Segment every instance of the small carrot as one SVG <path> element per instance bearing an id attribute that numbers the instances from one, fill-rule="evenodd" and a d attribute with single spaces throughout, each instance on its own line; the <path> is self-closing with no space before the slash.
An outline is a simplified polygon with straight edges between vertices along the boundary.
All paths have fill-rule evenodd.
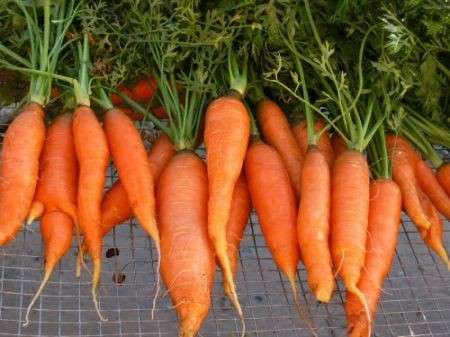
<path id="1" fill-rule="evenodd" d="M 39 206 L 42 212 L 38 216 L 44 213 L 41 222 L 41 232 L 45 250 L 44 255 L 45 259 L 44 276 L 39 288 L 29 305 L 26 312 L 24 325 L 28 325 L 29 321 L 28 317 L 35 302 L 39 297 L 51 275 L 54 268 L 71 247 L 73 227 L 77 222 L 76 200 L 77 196 L 78 163 L 76 159 L 72 131 L 72 117 L 68 113 L 57 117 L 48 129 L 40 161 L 40 170 L 39 179 L 36 191 L 34 204 Z"/>
<path id="2" fill-rule="evenodd" d="M 298 213 L 297 228 L 298 241 L 301 248 L 303 261 L 307 271 L 308 283 L 318 301 L 327 302 L 330 300 L 335 284 L 329 247 L 330 194 L 330 169 L 325 156 L 318 147 L 310 147 L 303 159 L 303 165 L 301 175 L 301 193 L 302 197 Z"/>
<path id="3" fill-rule="evenodd" d="M 80 106 L 75 109 L 72 126 L 76 154 L 78 159 L 79 165 L 78 194 L 77 201 L 79 224 L 89 251 L 94 266 L 92 280 L 92 295 L 94 304 L 100 319 L 105 320 L 100 312 L 97 299 L 97 289 L 100 281 L 101 265 L 102 240 L 101 221 L 101 205 L 104 185 L 106 178 L 105 174 L 109 163 L 109 155 L 107 139 L 103 130 L 93 110 L 86 106 Z"/>
<path id="4" fill-rule="evenodd" d="M 250 196 L 245 176 L 246 175 L 242 172 L 237 181 L 234 189 L 233 194 L 230 216 L 227 226 L 227 234 L 228 254 L 230 261 L 233 275 L 236 275 L 239 250 L 240 243 L 242 239 L 248 220 L 251 208 Z M 226 295 L 231 297 L 230 291 L 227 287 L 227 284 L 224 284 L 224 290 Z"/>
<path id="5" fill-rule="evenodd" d="M 347 145 L 344 139 L 340 134 L 336 133 L 334 133 L 331 138 L 331 143 L 335 157 L 336 155 L 336 159 L 337 157 L 348 149 Z"/>
<path id="6" fill-rule="evenodd" d="M 323 131 L 326 126 L 323 121 L 319 119 L 315 123 L 315 131 L 318 133 L 322 133 L 317 141 L 317 147 L 322 153 L 325 157 L 328 164 L 331 168 L 333 161 L 334 163 L 335 155 L 334 150 L 329 136 L 327 132 Z M 306 124 L 305 120 L 300 122 L 295 125 L 291 127 L 296 138 L 301 150 L 303 156 L 307 154 L 308 148 L 308 138 Z"/>
<path id="7" fill-rule="evenodd" d="M 366 298 L 357 285 L 364 265 L 366 250 L 366 242 L 369 212 L 369 171 L 366 158 L 361 152 L 353 150 L 347 150 L 338 156 L 333 166 L 331 185 L 331 253 L 335 268 L 343 280 L 348 292 L 353 293 L 363 305 L 368 324 L 372 322 Z"/>
<path id="8" fill-rule="evenodd" d="M 450 195 L 450 163 L 446 163 L 442 165 L 437 169 L 436 176 L 439 182 L 442 187 L 446 192 L 449 197 Z"/>
<path id="9" fill-rule="evenodd" d="M 125 103 L 124 99 L 119 95 L 115 93 L 114 92 L 111 96 L 111 101 L 114 106 L 117 106 Z M 132 91 L 125 86 L 124 85 L 120 85 L 118 88 L 118 91 L 133 99 L 135 98 L 133 95 Z"/>
<path id="10" fill-rule="evenodd" d="M 358 283 L 358 288 L 365 294 L 372 319 L 374 319 L 377 311 L 377 308 L 383 286 L 384 280 L 390 271 L 396 248 L 400 226 L 401 204 L 401 195 L 400 190 L 396 183 L 389 179 L 378 179 L 370 183 L 370 202 L 368 232 L 366 248 L 367 251 L 364 266 L 361 277 Z M 351 293 L 347 295 L 346 309 L 348 324 L 348 328 L 352 337 L 363 337 L 368 336 L 370 328 L 365 316 L 362 314 L 364 310 L 359 300 Z"/>
<path id="11" fill-rule="evenodd" d="M 428 166 L 426 162 L 422 160 L 419 160 L 416 165 L 416 176 L 421 188 L 429 198 L 438 211 L 442 214 L 448 219 L 450 219 L 450 198 L 440 184 L 435 175 L 432 169 Z"/>
<path id="12" fill-rule="evenodd" d="M 36 103 L 28 103 L 19 114 L 12 122 L 7 129 L 3 143 L 1 155 L 0 177 L 0 247 L 14 239 L 30 211 L 38 179 L 39 169 L 39 159 L 45 138 L 44 112 L 41 106 Z"/>
<path id="13" fill-rule="evenodd" d="M 234 187 L 241 171 L 247 149 L 250 132 L 250 120 L 247 109 L 240 99 L 230 96 L 225 96 L 214 100 L 209 106 L 206 112 L 204 139 L 206 149 L 209 190 L 208 213 L 208 232 L 216 254 L 224 273 L 224 278 L 231 295 L 230 299 L 242 320 L 243 315 L 236 291 L 230 260 L 227 251 L 226 227 L 230 217 L 231 206 Z"/>
<path id="14" fill-rule="evenodd" d="M 271 145 L 275 147 L 280 154 L 287 170 L 292 184 L 296 193 L 297 198 L 300 198 L 300 182 L 302 159 L 302 154 L 299 146 L 291 130 L 287 119 L 284 113 L 276 103 L 268 99 L 264 99 L 257 104 L 257 117 L 263 135 L 266 141 Z"/>
<path id="15" fill-rule="evenodd" d="M 161 238 L 161 270 L 162 276 L 180 320 L 180 328 L 179 337 L 192 337 L 196 335 L 208 313 L 211 303 L 212 290 L 215 273 L 214 252 L 208 237 L 207 228 L 207 215 L 208 185 L 206 168 L 204 163 L 197 155 L 190 151 L 181 151 L 172 158 L 162 173 L 157 185 L 157 208 Z"/>
<path id="16" fill-rule="evenodd" d="M 157 88 L 157 84 L 156 80 L 149 76 L 150 77 L 143 78 L 137 81 L 135 85 L 131 88 L 132 96 L 136 102 L 149 102 L 154 96 L 156 92 Z"/>

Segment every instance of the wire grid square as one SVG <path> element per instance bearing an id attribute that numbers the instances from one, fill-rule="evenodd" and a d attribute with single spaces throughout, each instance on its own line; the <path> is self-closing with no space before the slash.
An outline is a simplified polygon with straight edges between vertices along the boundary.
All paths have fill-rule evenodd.
<path id="1" fill-rule="evenodd" d="M 41 279 L 43 264 L 43 250 L 37 221 L 19 234 L 13 243 L 0 249 L 0 336 L 108 336 L 113 337 L 176 336 L 178 327 L 176 314 L 166 292 L 159 298 L 154 321 L 149 317 L 155 288 L 156 253 L 151 241 L 133 219 L 115 228 L 104 240 L 103 254 L 111 248 L 118 248 L 119 255 L 103 259 L 102 283 L 100 298 L 102 312 L 110 320 L 99 323 L 90 295 L 90 274 L 84 270 L 81 279 L 75 279 L 75 247 L 63 258 L 31 314 L 31 324 L 27 327 L 22 327 L 25 310 Z M 450 274 L 436 256 L 425 246 L 411 221 L 403 214 L 402 223 L 397 252 L 390 275 L 386 280 L 375 326 L 374 336 L 381 337 L 395 336 L 450 337 Z M 237 287 L 246 320 L 247 337 L 295 337 L 312 336 L 304 321 L 300 319 L 294 305 L 288 282 L 280 273 L 274 264 L 265 243 L 256 214 L 252 211 L 240 249 L 240 264 L 237 279 Z M 341 337 L 346 335 L 346 324 L 344 307 L 345 291 L 340 281 L 330 304 L 318 304 L 307 287 L 305 268 L 299 265 L 298 274 L 299 289 L 304 307 L 313 320 L 319 336 Z M 211 311 L 199 334 L 204 337 L 239 336 L 241 327 L 239 321 L 222 291 L 222 275 L 217 268 Z M 108 170 L 107 189 L 117 178 L 117 172 L 111 166 Z M 145 138 L 152 138 L 152 128 L 145 124 L 141 127 Z M 114 283 L 114 277 L 119 271 L 125 275 L 125 281 L 121 284 Z M 445 245 L 449 246 L 448 221 L 445 225 Z"/>

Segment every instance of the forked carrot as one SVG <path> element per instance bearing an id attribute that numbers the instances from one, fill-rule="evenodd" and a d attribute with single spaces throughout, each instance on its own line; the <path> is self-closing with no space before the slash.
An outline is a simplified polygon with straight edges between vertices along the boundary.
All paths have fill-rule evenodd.
<path id="1" fill-rule="evenodd" d="M 309 286 L 319 301 L 326 302 L 330 300 L 335 284 L 329 247 L 330 219 L 330 168 L 325 156 L 318 147 L 310 147 L 303 159 L 303 166 L 301 176 L 301 193 L 302 197 L 299 208 L 297 223 L 297 229 L 298 241 L 301 247 L 302 257 L 307 273 Z"/>
<path id="2" fill-rule="evenodd" d="M 39 170 L 39 159 L 45 138 L 44 112 L 41 106 L 36 103 L 29 103 L 22 110 L 9 126 L 6 132 L 1 153 L 0 176 L 0 247 L 14 239 L 16 234 L 21 227 L 30 211 L 37 183 Z"/>
<path id="3" fill-rule="evenodd" d="M 291 130 L 286 116 L 279 106 L 274 102 L 268 99 L 264 99 L 257 104 L 257 117 L 264 139 L 271 145 L 276 148 L 282 159 L 287 170 L 298 199 L 300 198 L 300 193 L 301 189 L 300 185 L 300 181 L 302 161 L 302 152 Z"/>
<path id="4" fill-rule="evenodd" d="M 379 179 L 371 182 L 370 187 L 370 205 L 368 231 L 365 262 L 361 277 L 358 283 L 358 288 L 365 294 L 372 319 L 376 316 L 377 308 L 383 287 L 384 280 L 390 271 L 396 248 L 400 226 L 401 202 L 401 195 L 400 190 L 396 183 L 389 179 Z M 364 309 L 360 302 L 354 294 L 350 293 L 347 295 L 346 308 L 348 327 L 351 337 L 366 337 L 369 333 L 370 327 L 364 314 Z"/>
<path id="5" fill-rule="evenodd" d="M 353 150 L 347 150 L 338 156 L 333 166 L 331 185 L 331 255 L 337 272 L 343 280 L 348 292 L 353 293 L 363 305 L 369 327 L 372 321 L 366 297 L 357 286 L 365 262 L 367 233 L 369 212 L 369 170 L 366 158 L 361 152 Z"/>
<path id="6" fill-rule="evenodd" d="M 79 164 L 78 194 L 77 201 L 79 224 L 93 262 L 92 290 L 92 296 L 96 310 L 101 320 L 105 320 L 100 312 L 97 297 L 97 291 L 100 281 L 102 244 L 101 215 L 101 204 L 109 159 L 108 143 L 104 132 L 93 110 L 86 106 L 80 106 L 75 109 L 72 124 L 75 148 Z"/>
<path id="7" fill-rule="evenodd" d="M 208 232 L 218 259 L 223 269 L 226 288 L 230 290 L 230 299 L 242 320 L 243 315 L 236 291 L 231 264 L 227 251 L 226 227 L 230 217 L 231 206 L 234 187 L 241 171 L 247 149 L 250 132 L 250 120 L 247 109 L 240 99 L 230 96 L 225 96 L 214 100 L 209 106 L 206 112 L 204 138 L 207 157 L 207 165 L 209 189 L 208 214 Z"/>
<path id="8" fill-rule="evenodd" d="M 215 273 L 214 252 L 207 233 L 207 211 L 208 189 L 207 175 L 205 164 L 197 155 L 190 151 L 181 151 L 173 157 L 163 171 L 158 182 L 157 191 L 157 208 L 161 238 L 161 270 L 162 276 L 180 320 L 179 337 L 195 337 L 210 309 L 213 282 Z"/>

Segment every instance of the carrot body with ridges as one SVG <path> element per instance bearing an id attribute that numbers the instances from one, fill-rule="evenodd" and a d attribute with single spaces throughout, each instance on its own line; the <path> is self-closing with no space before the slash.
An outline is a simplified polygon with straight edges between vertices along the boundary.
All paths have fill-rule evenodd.
<path id="1" fill-rule="evenodd" d="M 391 180 L 382 179 L 371 182 L 370 189 L 370 202 L 368 231 L 366 249 L 367 251 L 364 266 L 361 277 L 358 283 L 358 288 L 363 292 L 366 297 L 372 318 L 375 318 L 379 301 L 383 287 L 384 280 L 390 271 L 396 248 L 400 226 L 401 204 L 401 195 L 400 190 L 396 183 Z M 361 302 L 351 293 L 347 295 L 346 309 L 348 324 L 348 328 L 352 337 L 363 337 L 368 336 L 369 328 Z"/>
<path id="2" fill-rule="evenodd" d="M 74 139 L 75 149 L 79 164 L 78 192 L 77 201 L 79 225 L 82 232 L 94 265 L 92 280 L 92 294 L 95 306 L 102 320 L 104 320 L 99 311 L 96 295 L 100 280 L 102 244 L 101 217 L 101 204 L 106 176 L 105 176 L 109 161 L 108 143 L 104 132 L 93 110 L 86 106 L 78 106 L 74 112 L 72 127 Z"/>
<path id="3" fill-rule="evenodd" d="M 297 223 L 297 234 L 302 253 L 302 259 L 305 265 L 307 272 L 309 286 L 319 301 L 326 302 L 330 300 L 335 284 L 329 247 L 330 198 L 330 170 L 325 156 L 318 147 L 310 147 L 303 159 L 303 165 L 301 175 L 301 193 L 302 197 L 299 208 Z"/>
<path id="4" fill-rule="evenodd" d="M 450 195 L 450 163 L 446 163 L 439 167 L 436 172 L 436 176 L 439 182 L 442 187 L 446 192 L 449 197 Z"/>
<path id="5" fill-rule="evenodd" d="M 211 303 L 211 295 L 215 271 L 214 252 L 208 237 L 207 228 L 207 211 L 208 189 L 207 175 L 205 165 L 201 159 L 192 152 L 182 151 L 173 157 L 163 171 L 158 182 L 157 191 L 157 208 L 161 238 L 161 270 L 162 276 L 180 320 L 179 337 L 192 337 L 196 335 L 208 313 Z"/>
<path id="6" fill-rule="evenodd" d="M 236 292 L 230 260 L 227 251 L 226 227 L 229 220 L 234 187 L 241 171 L 247 148 L 250 134 L 250 120 L 246 106 L 237 98 L 228 96 L 216 99 L 209 106 L 206 112 L 204 139 L 206 149 L 209 190 L 208 211 L 208 232 L 217 257 L 223 269 L 226 286 L 230 291 L 230 299 L 237 310 L 240 317 L 242 317 L 242 312 Z"/>
<path id="7" fill-rule="evenodd" d="M 292 184 L 298 199 L 300 196 L 300 180 L 302 160 L 302 153 L 294 135 L 291 130 L 287 119 L 284 113 L 276 103 L 270 100 L 262 100 L 257 107 L 257 116 L 261 130 L 265 140 L 271 145 L 276 148 L 282 158 Z"/>
<path id="8" fill-rule="evenodd" d="M 31 207 L 37 183 L 39 171 L 39 159 L 45 138 L 44 112 L 41 106 L 35 103 L 29 103 L 22 110 L 9 126 L 6 132 L 1 153 L 0 174 L 0 246 L 4 245 L 15 238 L 16 233 L 19 231 L 29 212 Z"/>

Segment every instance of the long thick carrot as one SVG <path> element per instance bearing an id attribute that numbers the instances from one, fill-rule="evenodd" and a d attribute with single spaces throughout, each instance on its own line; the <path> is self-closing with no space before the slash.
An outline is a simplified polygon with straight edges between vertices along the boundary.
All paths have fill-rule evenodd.
<path id="1" fill-rule="evenodd" d="M 252 202 L 258 216 L 266 243 L 276 264 L 289 280 L 296 303 L 298 304 L 296 281 L 296 272 L 300 257 L 299 245 L 297 241 L 297 204 L 294 191 L 281 157 L 273 147 L 258 140 L 254 140 L 249 147 L 245 162 L 245 170 Z"/>
<path id="2" fill-rule="evenodd" d="M 442 187 L 446 192 L 449 197 L 450 195 L 450 163 L 446 163 L 437 169 L 436 176 L 439 182 Z"/>
<path id="3" fill-rule="evenodd" d="M 241 171 L 247 148 L 250 132 L 250 120 L 246 106 L 237 98 L 228 96 L 216 99 L 209 106 L 206 112 L 204 138 L 207 156 L 207 165 L 209 189 L 208 212 L 208 232 L 218 259 L 223 269 L 226 286 L 230 291 L 230 299 L 242 320 L 243 315 L 236 291 L 230 260 L 227 251 L 227 244 L 226 229 L 230 215 L 233 191 Z"/>
<path id="4" fill-rule="evenodd" d="M 430 219 L 428 217 L 421 200 L 425 197 L 423 191 L 421 190 L 415 174 L 415 165 L 410 154 L 407 152 L 398 148 L 392 149 L 388 143 L 389 154 L 392 164 L 392 172 L 393 180 L 399 185 L 402 195 L 402 201 L 403 207 L 418 228 L 428 229 L 431 225 Z"/>
<path id="5" fill-rule="evenodd" d="M 429 198 L 438 211 L 442 214 L 448 219 L 450 219 L 450 198 L 442 187 L 439 183 L 432 169 L 428 166 L 426 162 L 422 160 L 419 160 L 416 165 L 416 176 L 420 186 L 425 193 Z"/>
<path id="6" fill-rule="evenodd" d="M 228 249 L 227 250 L 231 265 L 233 275 L 236 275 L 240 242 L 241 242 L 251 209 L 251 205 L 250 196 L 244 172 L 242 172 L 237 181 L 234 188 L 230 215 L 226 230 Z M 227 287 L 227 284 L 224 284 L 224 290 L 226 295 L 231 296 L 230 291 Z"/>
<path id="7" fill-rule="evenodd" d="M 72 127 L 74 139 L 75 149 L 79 164 L 79 173 L 77 202 L 79 223 L 81 229 L 91 257 L 93 261 L 92 291 L 92 295 L 95 307 L 101 319 L 105 320 L 100 312 L 97 299 L 97 289 L 100 281 L 101 265 L 102 240 L 101 219 L 101 203 L 106 176 L 105 175 L 109 162 L 109 155 L 107 139 L 103 130 L 93 110 L 86 106 L 78 106 L 74 112 Z"/>
<path id="8" fill-rule="evenodd" d="M 102 203 L 102 231 L 104 236 L 115 226 L 127 220 L 133 216 L 133 212 L 126 192 L 119 178 L 113 185 L 104 195 Z M 152 146 L 152 147 L 148 154 L 148 160 L 154 181 L 157 181 L 162 170 L 176 151 L 171 141 L 165 134 L 161 134 Z"/>
<path id="9" fill-rule="evenodd" d="M 334 265 L 338 273 L 343 280 L 348 292 L 353 293 L 363 306 L 370 326 L 372 320 L 366 298 L 357 285 L 364 265 L 369 211 L 369 171 L 367 161 L 364 155 L 360 151 L 348 150 L 338 156 L 333 166 L 331 185 L 331 253 Z"/>
<path id="10" fill-rule="evenodd" d="M 306 268 L 308 277 L 308 283 L 318 301 L 327 302 L 330 300 L 335 284 L 329 247 L 330 195 L 330 170 L 325 156 L 318 147 L 310 147 L 303 159 L 303 165 L 301 175 L 301 194 L 302 196 L 299 208 L 297 223 L 297 234 L 302 253 L 302 258 Z"/>
<path id="11" fill-rule="evenodd" d="M 39 159 L 45 138 L 44 112 L 41 106 L 35 103 L 29 103 L 22 110 L 9 126 L 6 132 L 1 153 L 0 174 L 0 246 L 4 245 L 13 239 L 21 227 L 29 212 L 32 204 L 38 178 L 39 168 Z"/>
<path id="12" fill-rule="evenodd" d="M 282 158 L 297 196 L 299 199 L 301 190 L 300 181 L 302 161 L 302 153 L 293 133 L 290 128 L 288 121 L 284 113 L 276 103 L 270 100 L 266 99 L 257 104 L 257 116 L 262 133 L 266 141 L 278 150 Z"/>
<path id="13" fill-rule="evenodd" d="M 161 270 L 162 276 L 180 320 L 179 337 L 192 337 L 196 335 L 208 313 L 211 303 L 211 295 L 215 271 L 214 252 L 208 237 L 207 228 L 207 211 L 208 189 L 207 175 L 205 165 L 201 159 L 192 152 L 182 151 L 173 157 L 163 171 L 158 182 L 157 191 L 157 208 L 161 238 Z"/>
<path id="14" fill-rule="evenodd" d="M 333 161 L 334 163 L 335 155 L 334 150 L 331 143 L 330 137 L 326 131 L 322 132 L 324 128 L 326 127 L 325 123 L 320 119 L 315 122 L 315 131 L 318 133 L 323 132 L 320 136 L 316 144 L 318 148 L 322 153 L 325 157 L 328 164 L 331 168 Z M 305 156 L 308 150 L 308 138 L 306 124 L 305 120 L 293 126 L 292 130 L 296 138 L 301 150 L 303 156 Z"/>
<path id="15" fill-rule="evenodd" d="M 365 294 L 372 319 L 374 319 L 377 311 L 377 308 L 383 286 L 384 280 L 390 271 L 396 248 L 400 226 L 401 204 L 401 195 L 400 190 L 396 183 L 391 180 L 384 179 L 380 179 L 370 183 L 370 202 L 368 232 L 366 248 L 367 249 L 363 271 L 357 287 Z M 347 295 L 346 309 L 348 324 L 348 328 L 352 337 L 366 337 L 369 333 L 370 327 L 364 314 L 364 309 L 357 297 L 351 293 Z"/>
<path id="16" fill-rule="evenodd" d="M 69 250 L 72 242 L 73 227 L 77 220 L 76 208 L 78 169 L 78 165 L 75 153 L 72 131 L 72 117 L 67 113 L 56 118 L 48 129 L 40 161 L 40 173 L 34 203 L 44 214 L 41 220 L 41 232 L 45 250 L 44 251 L 45 262 L 43 279 L 39 288 L 28 307 L 25 316 L 25 326 L 29 321 L 29 314 L 35 302 L 43 290 L 55 267 L 60 260 Z"/>

